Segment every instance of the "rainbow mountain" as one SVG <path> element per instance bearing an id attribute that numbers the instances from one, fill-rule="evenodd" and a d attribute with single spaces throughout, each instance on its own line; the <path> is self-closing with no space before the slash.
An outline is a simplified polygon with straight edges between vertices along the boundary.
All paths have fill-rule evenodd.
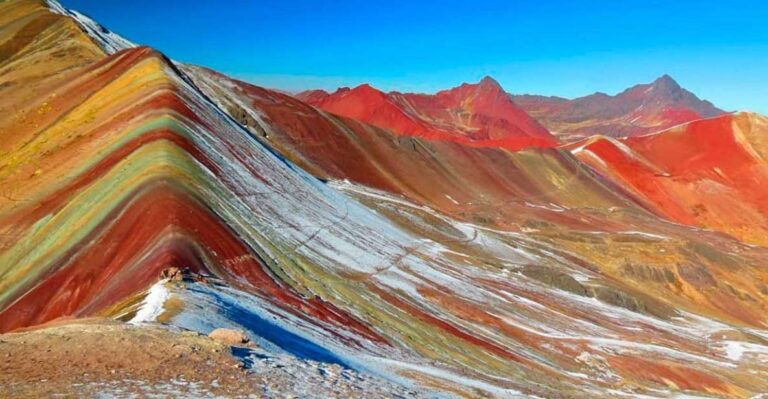
<path id="1" fill-rule="evenodd" d="M 352 116 L 326 93 L 291 95 L 247 84 L 206 68 L 177 63 L 151 48 L 136 45 L 55 1 L 13 0 L 0 3 L 0 322 L 0 332 L 18 331 L 65 320 L 97 316 L 206 333 L 221 326 L 241 329 L 266 349 L 366 372 L 434 397 L 752 397 L 768 390 L 768 272 L 765 268 L 768 218 L 767 118 L 754 114 L 723 114 L 648 134 L 622 138 L 596 135 L 563 144 L 489 80 L 428 96 L 381 94 L 369 86 L 359 89 Z M 157 278 L 173 266 L 204 277 L 179 287 Z M 498 109 L 488 95 L 502 98 Z"/>

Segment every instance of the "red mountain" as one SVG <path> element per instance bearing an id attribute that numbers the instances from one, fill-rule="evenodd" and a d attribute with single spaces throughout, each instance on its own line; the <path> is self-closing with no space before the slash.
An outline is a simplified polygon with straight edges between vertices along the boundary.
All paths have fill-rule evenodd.
<path id="1" fill-rule="evenodd" d="M 766 161 L 768 146 L 764 138 L 768 127 L 768 119 L 755 114 L 739 113 L 684 124 L 659 133 L 619 140 L 603 137 L 592 137 L 572 151 L 577 157 L 619 184 L 634 192 L 642 203 L 660 215 L 678 222 L 726 232 L 747 242 L 764 245 L 768 244 L 768 165 Z"/>
<path id="2" fill-rule="evenodd" d="M 342 88 L 330 94 L 317 90 L 299 93 L 298 98 L 331 113 L 355 119 L 388 129 L 400 135 L 421 137 L 426 139 L 454 141 L 479 147 L 500 147 L 512 150 L 517 150 L 528 147 L 551 147 L 557 144 L 556 139 L 542 126 L 518 107 L 514 103 L 494 79 L 487 77 L 475 84 L 464 84 L 455 88 L 439 92 L 433 95 L 395 92 L 385 93 L 365 84 L 352 89 Z"/>
<path id="3" fill-rule="evenodd" d="M 598 93 L 572 100 L 556 97 L 549 97 L 533 95 L 518 95 L 512 96 L 515 103 L 562 139 L 571 140 L 597 134 L 615 137 L 624 137 L 645 134 L 663 130 L 676 125 L 699 119 L 717 116 L 726 113 L 707 101 L 701 99 L 683 88 L 667 74 L 650 83 L 637 85 L 614 96 Z"/>
<path id="4" fill-rule="evenodd" d="M 564 214 L 547 210 L 554 203 L 570 209 L 589 206 L 604 209 L 626 205 L 624 200 L 608 190 L 588 172 L 573 174 L 580 166 L 566 148 L 531 148 L 513 152 L 490 146 L 480 148 L 457 142 L 452 138 L 445 140 L 429 140 L 416 136 L 406 136 L 350 118 L 325 112 L 288 95 L 235 80 L 206 68 L 184 66 L 184 71 L 242 125 L 246 126 L 259 139 L 299 166 L 323 180 L 347 180 L 399 195 L 463 219 L 493 221 L 509 225 L 526 218 L 541 218 L 569 225 L 583 225 L 586 215 Z M 454 90 L 437 94 L 446 97 L 443 101 L 470 97 L 462 91 L 477 85 L 464 85 Z M 435 108 L 428 110 L 438 116 L 449 111 Z M 431 96 L 411 95 L 414 103 Z M 304 98 L 323 92 L 303 93 Z M 559 182 L 568 182 L 566 192 Z M 484 109 L 489 113 L 494 109 L 490 106 Z"/>

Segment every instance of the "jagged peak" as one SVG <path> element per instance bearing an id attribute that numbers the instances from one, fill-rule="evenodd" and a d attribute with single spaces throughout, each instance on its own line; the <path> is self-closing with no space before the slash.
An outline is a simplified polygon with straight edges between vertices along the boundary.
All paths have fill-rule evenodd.
<path id="1" fill-rule="evenodd" d="M 503 92 L 503 89 L 499 83 L 493 78 L 489 76 L 485 76 L 480 80 L 476 83 L 462 83 L 461 85 L 448 89 L 440 91 L 436 94 L 444 93 L 448 93 L 457 91 L 475 90 L 483 92 Z"/>
<path id="2" fill-rule="evenodd" d="M 673 90 L 680 90 L 681 88 L 677 81 L 667 74 L 664 74 L 651 83 L 651 86 L 655 88 L 661 88 Z"/>
<path id="3" fill-rule="evenodd" d="M 498 81 L 493 78 L 493 77 L 487 75 L 481 79 L 478 84 L 481 86 L 489 86 L 498 87 L 500 88 L 501 86 Z"/>
<path id="4" fill-rule="evenodd" d="M 385 97 L 386 93 L 374 87 L 367 83 L 363 83 L 351 89 L 348 93 L 362 94 L 360 95 L 370 96 Z"/>
<path id="5" fill-rule="evenodd" d="M 655 82 L 669 82 L 676 83 L 675 79 L 670 76 L 670 75 L 665 73 L 655 80 Z"/>
<path id="6" fill-rule="evenodd" d="M 504 91 L 498 81 L 493 78 L 489 76 L 484 76 L 478 83 L 474 84 L 467 84 L 468 86 L 472 86 L 476 87 L 479 91 L 486 92 L 491 92 L 495 93 Z"/>
<path id="7" fill-rule="evenodd" d="M 380 91 L 376 89 L 368 83 L 363 83 L 353 88 L 353 90 L 362 90 L 367 91 L 371 90 Z"/>

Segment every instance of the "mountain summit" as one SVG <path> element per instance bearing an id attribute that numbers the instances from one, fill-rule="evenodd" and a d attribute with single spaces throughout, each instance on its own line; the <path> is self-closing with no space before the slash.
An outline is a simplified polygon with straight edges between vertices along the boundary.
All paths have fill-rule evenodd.
<path id="1" fill-rule="evenodd" d="M 681 87 L 669 74 L 665 74 L 655 80 L 652 84 L 652 86 L 657 87 L 666 87 L 674 89 L 681 89 Z"/>
<path id="2" fill-rule="evenodd" d="M 332 113 L 366 122 L 401 135 L 460 142 L 476 146 L 493 146 L 516 150 L 529 147 L 551 147 L 557 143 L 556 139 L 542 126 L 514 103 L 497 81 L 490 77 L 485 77 L 477 83 L 465 83 L 457 87 L 432 94 L 390 92 L 386 93 L 365 84 L 352 89 L 342 88 L 330 94 L 319 91 L 309 91 L 297 94 L 299 99 Z"/>
<path id="3" fill-rule="evenodd" d="M 498 81 L 497 81 L 493 78 L 489 76 L 486 76 L 480 80 L 477 84 L 478 87 L 483 89 L 484 90 L 491 90 L 496 91 L 494 90 L 499 90 L 503 91 L 503 89 L 499 83 Z"/>
<path id="4" fill-rule="evenodd" d="M 670 76 L 666 74 L 649 83 L 636 85 L 614 96 L 598 93 L 570 100 L 562 98 L 531 95 L 513 95 L 514 102 L 565 141 L 571 140 L 595 134 L 617 137 L 635 136 L 662 130 L 683 123 L 699 119 L 717 116 L 726 113 L 709 102 L 701 99 L 681 86 Z"/>

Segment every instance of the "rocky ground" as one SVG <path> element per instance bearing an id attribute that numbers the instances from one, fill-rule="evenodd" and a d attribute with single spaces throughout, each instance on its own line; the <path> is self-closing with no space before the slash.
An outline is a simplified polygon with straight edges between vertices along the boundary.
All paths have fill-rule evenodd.
<path id="1" fill-rule="evenodd" d="M 90 319 L 64 324 L 57 324 L 23 332 L 0 335 L 0 398 L 39 398 L 43 397 L 78 398 L 173 398 L 182 397 L 205 398 L 410 398 L 424 395 L 373 376 L 356 372 L 336 365 L 303 360 L 287 355 L 270 354 L 253 347 L 235 348 L 193 332 L 175 330 L 157 325 L 131 325 L 100 319 Z"/>

